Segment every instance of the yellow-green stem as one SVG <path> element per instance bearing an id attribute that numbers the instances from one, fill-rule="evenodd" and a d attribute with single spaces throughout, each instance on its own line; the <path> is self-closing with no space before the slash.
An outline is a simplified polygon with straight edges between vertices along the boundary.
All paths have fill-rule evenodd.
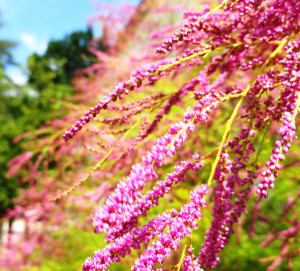
<path id="1" fill-rule="evenodd" d="M 216 168 L 220 158 L 221 152 L 226 140 L 227 140 L 229 132 L 231 128 L 233 122 L 244 99 L 245 95 L 243 95 L 239 100 L 235 107 L 233 112 L 231 115 L 231 116 L 226 125 L 225 130 L 223 134 L 221 142 L 218 148 L 218 150 L 216 158 L 213 163 L 209 178 L 208 179 L 208 183 L 207 181 L 208 186 L 211 186 L 211 184 Z M 249 88 L 250 90 L 250 87 Z"/>
<path id="2" fill-rule="evenodd" d="M 177 271 L 180 271 L 181 267 L 185 254 L 186 248 L 186 244 L 183 249 L 183 252 L 182 252 L 180 260 L 178 264 L 177 265 Z"/>
<path id="3" fill-rule="evenodd" d="M 101 166 L 108 158 L 114 150 L 116 148 L 111 148 L 107 153 L 100 161 L 90 168 L 88 173 L 82 178 L 75 182 L 75 184 L 70 187 L 66 190 L 60 194 L 51 199 L 54 201 L 58 200 L 67 195 L 71 192 L 77 187 L 81 184 L 89 179 L 93 173 L 101 167 Z M 139 120 L 121 137 L 121 140 L 125 139 L 129 134 L 132 130 L 136 128 L 140 122 L 140 120 Z"/>

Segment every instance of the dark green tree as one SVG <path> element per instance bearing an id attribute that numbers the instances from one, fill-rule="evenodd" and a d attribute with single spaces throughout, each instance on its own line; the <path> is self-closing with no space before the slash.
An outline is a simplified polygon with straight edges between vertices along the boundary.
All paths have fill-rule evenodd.
<path id="1" fill-rule="evenodd" d="M 14 98 L 12 100 L 9 96 L 16 93 L 12 93 L 13 85 L 14 85 L 5 72 L 5 68 L 9 65 L 14 64 L 13 57 L 11 50 L 17 45 L 14 42 L 6 40 L 0 40 L 0 121 L 1 125 L 0 132 L 0 241 L 2 234 L 2 226 L 1 219 L 9 208 L 13 207 L 12 199 L 17 195 L 18 186 L 15 181 L 9 180 L 5 177 L 7 170 L 7 162 L 17 154 L 19 150 L 11 148 L 12 140 L 16 133 L 18 128 L 13 121 L 13 114 L 19 114 L 17 113 L 20 108 L 15 107 L 19 100 Z"/>
<path id="2" fill-rule="evenodd" d="M 0 62 L 1 68 L 5 68 L 7 65 L 11 64 L 15 64 L 11 51 L 15 46 L 16 48 L 16 43 L 11 41 L 5 40 L 0 40 Z"/>
<path id="3" fill-rule="evenodd" d="M 28 83 L 37 90 L 40 91 L 50 84 L 70 84 L 75 72 L 89 66 L 95 61 L 95 57 L 93 55 L 88 49 L 93 38 L 93 34 L 91 28 L 89 28 L 85 31 L 77 31 L 65 36 L 63 39 L 50 41 L 46 51 L 43 55 L 33 54 L 28 58 L 28 64 L 29 76 Z M 101 45 L 98 45 L 98 49 L 105 50 L 105 46 Z"/>

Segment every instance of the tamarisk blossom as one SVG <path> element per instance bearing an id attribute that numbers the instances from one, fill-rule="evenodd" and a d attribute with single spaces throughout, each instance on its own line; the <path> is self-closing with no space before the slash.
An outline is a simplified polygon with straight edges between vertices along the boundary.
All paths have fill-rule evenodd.
<path id="1" fill-rule="evenodd" d="M 159 93 L 161 94 L 157 94 L 149 96 L 143 99 L 123 106 L 119 106 L 112 104 L 108 105 L 108 109 L 111 110 L 123 112 L 122 116 L 113 118 L 105 118 L 101 120 L 96 120 L 99 122 L 112 125 L 123 125 L 132 122 L 132 117 L 139 114 L 145 110 L 150 108 L 156 105 L 160 99 L 164 97 L 166 95 Z"/>
<path id="2" fill-rule="evenodd" d="M 197 162 L 183 161 L 179 165 L 175 166 L 174 171 L 168 174 L 163 181 L 158 181 L 156 185 L 147 194 L 137 201 L 138 202 L 131 207 L 131 212 L 123 215 L 123 223 L 118 225 L 114 229 L 110 231 L 106 238 L 106 239 L 111 240 L 121 236 L 125 234 L 137 226 L 138 217 L 142 216 L 146 216 L 148 211 L 154 206 L 158 205 L 158 200 L 164 196 L 172 190 L 172 186 L 180 182 L 184 182 L 185 180 L 184 176 L 189 169 L 191 169 L 194 171 L 198 171 L 203 166 L 203 162 L 199 162 L 198 159 L 201 157 L 197 154 L 192 155 Z"/>
<path id="3" fill-rule="evenodd" d="M 167 134 L 160 138 L 149 153 L 143 157 L 143 164 L 137 164 L 133 166 L 129 175 L 125 181 L 120 182 L 112 195 L 107 200 L 103 207 L 97 211 L 94 220 L 94 226 L 95 232 L 106 232 L 109 237 L 109 232 L 113 232 L 126 222 L 127 217 L 129 217 L 132 211 L 132 207 L 135 202 L 142 197 L 141 192 L 147 182 L 154 181 L 157 177 L 154 167 L 161 167 L 163 162 L 166 157 L 173 157 L 178 150 L 184 143 L 187 139 L 189 134 L 193 132 L 195 128 L 195 125 L 206 123 L 208 120 L 208 115 L 211 111 L 213 109 L 217 107 L 219 100 L 216 93 L 212 93 L 206 94 L 204 89 L 203 91 L 203 95 L 193 108 L 188 108 L 187 112 L 185 113 L 183 121 L 173 124 L 170 128 Z"/>
<path id="4" fill-rule="evenodd" d="M 267 169 L 262 172 L 262 177 L 258 186 L 256 193 L 261 196 L 267 198 L 268 194 L 267 189 L 273 189 L 275 180 L 278 176 L 278 171 L 280 167 L 279 161 L 283 161 L 285 159 L 285 155 L 290 149 L 293 139 L 296 138 L 296 131 L 295 118 L 299 111 L 300 99 L 299 95 L 300 87 L 300 66 L 299 61 L 300 55 L 299 51 L 300 47 L 300 41 L 296 42 L 289 42 L 287 45 L 287 51 L 288 53 L 286 57 L 280 59 L 279 63 L 284 67 L 285 73 L 278 76 L 280 82 L 284 87 L 277 105 L 274 110 L 276 113 L 274 117 L 275 119 L 280 117 L 281 126 L 279 130 L 280 139 L 276 140 L 274 149 L 272 150 L 272 154 L 269 160 L 266 164 Z"/>
<path id="5" fill-rule="evenodd" d="M 291 142 L 296 136 L 296 130 L 294 116 L 289 113 L 290 112 L 285 112 L 282 118 L 283 125 L 281 126 L 279 132 L 282 139 L 275 141 L 275 147 L 272 152 L 273 153 L 270 159 L 266 164 L 269 169 L 262 171 L 262 178 L 257 188 L 256 193 L 261 196 L 266 198 L 268 197 L 267 188 L 273 189 L 275 180 L 278 176 L 278 171 L 280 167 L 279 161 L 285 158 L 284 154 L 288 152 L 288 151 L 291 146 Z"/>
<path id="6" fill-rule="evenodd" d="M 213 220 L 210 228 L 207 232 L 198 259 L 202 267 L 210 269 L 215 267 L 220 262 L 219 254 L 229 241 L 231 233 L 235 232 L 233 226 L 238 220 L 238 219 L 246 209 L 246 204 L 249 198 L 253 181 L 258 175 L 248 170 L 246 177 L 242 178 L 239 174 L 247 169 L 246 164 L 250 159 L 250 156 L 255 150 L 249 138 L 253 137 L 255 133 L 250 129 L 242 129 L 236 137 L 228 142 L 228 146 L 235 158 L 234 162 L 231 161 L 229 154 L 223 151 L 220 156 L 220 159 L 213 178 L 216 180 L 216 184 L 213 189 L 215 193 L 214 196 Z"/>
<path id="7" fill-rule="evenodd" d="M 158 235 L 158 241 L 154 242 L 139 259 L 137 259 L 134 265 L 131 270 L 134 271 L 142 271 L 153 270 L 155 264 L 157 263 L 161 264 L 170 256 L 172 252 L 178 249 L 180 241 L 185 237 L 191 234 L 191 230 L 197 227 L 198 225 L 196 221 L 202 218 L 202 214 L 200 208 L 205 206 L 205 200 L 202 199 L 205 194 L 207 193 L 208 189 L 207 185 L 203 185 L 191 192 L 190 196 L 191 202 L 183 206 L 180 211 L 168 226 L 169 226 L 169 231 L 166 233 L 162 233 Z"/>
<path id="8" fill-rule="evenodd" d="M 162 75 L 167 72 L 162 72 L 161 75 L 158 75 L 158 70 L 160 66 L 169 64 L 172 62 L 169 60 L 163 60 L 150 65 L 140 68 L 133 72 L 129 80 L 119 83 L 113 91 L 107 96 L 98 102 L 96 106 L 89 109 L 74 125 L 69 128 L 69 130 L 64 133 L 63 138 L 67 141 L 76 135 L 82 128 L 86 124 L 96 117 L 101 111 L 106 109 L 110 103 L 115 102 L 118 98 L 122 99 L 123 95 L 129 94 L 129 91 L 133 91 L 133 90 L 141 87 L 143 82 L 147 79 L 147 84 L 152 84 L 159 79 Z"/>
<path id="9" fill-rule="evenodd" d="M 176 92 L 170 96 L 166 103 L 165 103 L 157 113 L 151 123 L 143 130 L 137 135 L 135 139 L 133 144 L 129 147 L 127 149 L 128 152 L 125 155 L 129 152 L 133 150 L 136 143 L 137 143 L 145 138 L 154 131 L 157 126 L 164 116 L 168 114 L 173 106 L 178 104 L 182 99 L 185 95 L 186 96 L 189 92 L 194 91 L 195 94 L 195 88 L 199 85 L 200 89 L 201 87 L 200 81 L 205 81 L 208 83 L 208 81 L 204 73 L 204 72 L 201 71 L 198 76 L 195 77 Z M 203 93 L 209 93 L 208 88 L 209 90 L 208 84 L 207 84 L 206 84 L 203 89 L 207 90 Z"/>
<path id="10" fill-rule="evenodd" d="M 200 264 L 197 258 L 195 258 L 194 253 L 193 255 L 192 248 L 190 247 L 186 249 L 186 253 L 188 253 L 187 257 L 186 255 L 182 262 L 182 270 L 185 271 L 203 271 L 203 269 L 201 269 Z"/>
<path id="11" fill-rule="evenodd" d="M 169 74 L 174 70 L 178 71 L 180 67 L 184 66 L 186 61 L 180 61 L 177 59 L 173 60 L 161 60 L 149 65 L 140 68 L 133 72 L 129 80 L 119 83 L 115 89 L 107 96 L 100 100 L 96 106 L 91 108 L 72 126 L 63 134 L 64 141 L 68 141 L 73 137 L 81 130 L 84 125 L 88 123 L 93 119 L 99 114 L 101 110 L 106 110 L 110 103 L 115 102 L 118 98 L 122 99 L 124 95 L 128 95 L 129 92 L 141 87 L 143 83 L 146 85 L 152 85 L 160 79 L 160 78 Z M 199 64 L 198 60 L 196 64 Z"/>
<path id="12" fill-rule="evenodd" d="M 177 249 L 179 245 L 179 241 L 184 237 L 189 235 L 192 229 L 197 227 L 197 220 L 201 219 L 202 215 L 200 207 L 205 206 L 205 202 L 202 198 L 207 193 L 208 189 L 207 185 L 202 185 L 193 191 L 192 191 L 190 196 L 191 202 L 183 206 L 180 211 L 172 210 L 162 214 L 146 223 L 142 228 L 136 228 L 132 231 L 127 233 L 121 237 L 116 239 L 114 243 L 108 245 L 103 249 L 95 252 L 93 258 L 88 258 L 83 265 L 83 271 L 104 271 L 114 262 L 118 262 L 129 253 L 131 248 L 140 249 L 142 243 L 147 244 L 158 235 L 158 241 L 154 242 L 147 250 L 145 254 L 140 257 L 136 262 L 132 270 L 137 270 L 141 271 L 150 269 L 147 268 L 153 268 L 155 263 L 163 263 L 170 254 L 171 250 Z M 167 227 L 169 227 L 169 231 L 165 234 L 164 232 Z"/>
<path id="13" fill-rule="evenodd" d="M 122 99 L 124 95 L 128 95 L 129 92 L 141 87 L 143 83 L 146 85 L 152 85 L 160 79 L 160 78 L 169 74 L 173 71 L 179 71 L 181 67 L 184 67 L 188 59 L 181 60 L 177 58 L 174 60 L 161 60 L 157 62 L 138 69 L 132 73 L 130 79 L 125 82 L 119 83 L 115 89 L 107 96 L 100 100 L 96 106 L 91 108 L 72 126 L 63 134 L 64 141 L 68 141 L 73 137 L 81 130 L 84 125 L 88 123 L 93 119 L 99 114 L 101 110 L 107 109 L 110 103 L 115 102 L 118 98 Z M 191 58 L 189 65 L 194 61 L 199 66 L 199 61 Z M 205 53 L 200 53 L 200 55 L 204 55 Z"/>
<path id="14" fill-rule="evenodd" d="M 114 243 L 107 245 L 104 249 L 96 251 L 93 256 L 93 258 L 88 258 L 83 265 L 83 271 L 96 271 L 105 270 L 109 267 L 111 263 L 120 261 L 124 257 L 131 252 L 130 248 L 140 249 L 141 244 L 148 244 L 155 236 L 164 231 L 167 226 L 171 223 L 172 217 L 172 212 L 168 212 L 162 214 L 146 223 L 142 228 L 137 228 L 133 231 L 129 232 L 121 237 L 116 239 Z"/>
<path id="15" fill-rule="evenodd" d="M 221 153 L 219 164 L 223 166 L 217 167 L 214 177 L 217 182 L 217 186 L 214 187 L 215 194 L 214 195 L 214 199 L 213 220 L 210 228 L 206 235 L 205 241 L 202 245 L 202 248 L 199 254 L 199 260 L 201 264 L 204 268 L 213 268 L 219 263 L 220 259 L 217 255 L 225 245 L 227 241 L 229 229 L 226 224 L 229 213 L 231 209 L 231 205 L 230 201 L 234 193 L 233 186 L 234 185 L 233 180 L 226 181 L 225 176 L 231 172 L 232 163 L 229 159 L 229 155 L 226 153 Z"/>

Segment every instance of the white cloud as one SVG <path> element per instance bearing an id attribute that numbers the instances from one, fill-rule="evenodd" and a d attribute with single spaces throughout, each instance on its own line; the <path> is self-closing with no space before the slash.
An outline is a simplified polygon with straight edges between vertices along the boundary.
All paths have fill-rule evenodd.
<path id="1" fill-rule="evenodd" d="M 8 75 L 14 83 L 19 85 L 23 85 L 27 82 L 27 78 L 26 74 L 19 69 L 12 69 L 8 70 Z"/>
<path id="2" fill-rule="evenodd" d="M 44 53 L 47 47 L 47 43 L 48 43 L 47 39 L 40 38 L 36 37 L 36 35 L 32 33 L 22 33 L 21 32 L 20 37 L 21 40 L 24 44 L 30 51 L 39 53 L 40 54 Z"/>

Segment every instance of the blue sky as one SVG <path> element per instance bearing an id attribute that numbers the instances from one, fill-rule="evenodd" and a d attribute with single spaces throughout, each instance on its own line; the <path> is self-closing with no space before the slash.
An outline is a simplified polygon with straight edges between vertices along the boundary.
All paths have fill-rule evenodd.
<path id="1" fill-rule="evenodd" d="M 6 39 L 14 41 L 18 43 L 18 47 L 13 52 L 16 62 L 19 62 L 24 71 L 27 57 L 33 52 L 42 53 L 45 51 L 48 41 L 52 39 L 60 39 L 75 30 L 82 30 L 86 28 L 88 17 L 95 12 L 94 5 L 96 2 L 101 3 L 108 2 L 111 4 L 118 4 L 122 2 L 138 3 L 138 0 L 85 0 L 0 0 L 0 17 L 3 25 L 0 29 L 0 39 Z M 8 73 L 16 83 L 23 83 L 26 77 L 22 69 L 9 68 Z M 100 33 L 100 26 L 96 26 L 95 33 Z"/>

